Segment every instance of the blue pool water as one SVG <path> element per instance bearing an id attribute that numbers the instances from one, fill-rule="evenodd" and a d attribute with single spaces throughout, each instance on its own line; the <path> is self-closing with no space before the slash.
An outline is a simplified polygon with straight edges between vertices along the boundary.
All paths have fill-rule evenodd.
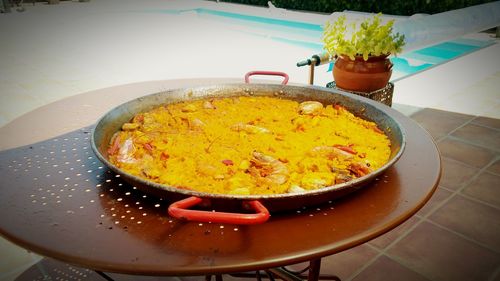
<path id="1" fill-rule="evenodd" d="M 175 14 L 180 14 L 186 12 L 194 12 L 200 16 L 219 21 L 223 21 L 235 26 L 245 26 L 244 32 L 251 35 L 264 37 L 287 44 L 301 47 L 310 50 L 311 55 L 324 52 L 321 40 L 323 29 L 321 25 L 296 21 L 270 18 L 216 10 L 201 8 L 196 9 L 182 10 L 157 10 L 148 12 Z M 405 53 L 397 57 L 390 58 L 394 64 L 393 70 L 392 81 L 398 80 L 427 69 L 431 67 L 448 61 L 493 44 L 493 41 L 460 38 L 453 40 L 420 49 Z M 331 71 L 332 67 L 331 63 L 326 71 Z M 298 61 L 306 58 L 297 58 Z"/>
<path id="2" fill-rule="evenodd" d="M 266 17 L 254 16 L 227 12 L 207 9 L 201 8 L 197 8 L 199 9 L 194 9 L 197 13 L 201 14 L 205 14 L 231 18 L 236 20 L 240 20 L 250 22 L 255 22 L 264 24 L 275 25 L 281 26 L 289 28 L 294 28 L 304 30 L 320 32 L 321 33 L 324 29 L 319 25 L 313 24 L 287 20 L 267 18 Z"/>

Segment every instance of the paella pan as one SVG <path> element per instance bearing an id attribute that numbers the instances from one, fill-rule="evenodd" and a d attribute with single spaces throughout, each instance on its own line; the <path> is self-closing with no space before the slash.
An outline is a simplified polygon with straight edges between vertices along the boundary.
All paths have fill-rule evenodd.
<path id="1" fill-rule="evenodd" d="M 323 203 L 355 191 L 377 177 L 396 162 L 404 151 L 405 135 L 401 127 L 391 116 L 393 109 L 364 98 L 333 90 L 310 86 L 306 87 L 270 84 L 227 84 L 174 90 L 153 94 L 136 99 L 116 107 L 99 120 L 93 132 L 92 147 L 100 160 L 134 186 L 145 191 L 150 192 L 174 202 L 168 212 L 173 216 L 192 220 L 248 224 L 265 222 L 268 218 L 270 213 L 290 210 Z M 180 184 L 172 184 L 168 182 L 156 181 L 127 169 L 116 160 L 117 147 L 113 150 L 113 143 L 117 143 L 117 132 L 134 131 L 138 125 L 134 120 L 146 112 L 150 112 L 162 107 L 168 111 L 177 106 L 180 112 L 191 113 L 197 110 L 189 107 L 196 104 L 211 110 L 222 101 L 255 102 L 264 99 L 291 102 L 304 116 L 303 106 L 320 104 L 325 111 L 329 110 L 336 113 L 344 111 L 363 122 L 365 126 L 372 126 L 387 139 L 388 144 L 385 161 L 366 170 L 359 170 L 346 180 L 329 180 L 318 188 L 309 188 L 303 184 L 288 184 L 286 189 L 279 192 L 250 192 L 246 189 L 239 188 L 236 192 L 221 192 L 204 189 L 179 188 Z M 221 167 L 233 168 L 237 171 L 239 166 L 243 166 L 243 172 L 251 174 L 251 169 L 257 167 L 256 160 L 267 160 L 283 164 L 289 160 L 274 158 L 255 150 L 245 152 L 249 158 L 247 162 L 231 159 L 219 159 Z M 246 133 L 260 133 L 268 128 L 253 123 L 236 121 L 229 118 L 235 125 L 228 128 L 239 136 Z M 357 152 L 353 146 L 345 143 L 335 147 L 345 154 L 356 152 L 357 159 L 366 157 L 366 153 Z M 209 210 L 215 209 L 230 210 L 222 212 L 195 210 L 187 210 L 195 205 L 208 206 Z M 206 125 L 198 119 L 185 120 L 187 127 Z M 196 146 L 187 138 L 181 144 L 188 148 Z M 199 176 L 199 187 L 209 183 Z M 241 210 L 242 206 L 252 212 L 235 212 L 231 210 Z M 273 115 L 287 115 L 278 109 Z M 281 135 L 271 137 L 282 141 Z M 292 181 L 287 173 L 286 182 Z M 326 135 L 334 133 L 326 131 L 321 132 Z M 313 148 L 326 146 L 313 144 Z M 234 146 L 242 146 L 235 142 Z M 195 156 L 185 156 L 191 159 Z"/>

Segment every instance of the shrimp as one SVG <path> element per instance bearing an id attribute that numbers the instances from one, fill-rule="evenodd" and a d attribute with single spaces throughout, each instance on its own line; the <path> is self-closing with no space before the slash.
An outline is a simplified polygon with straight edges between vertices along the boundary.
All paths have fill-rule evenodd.
<path id="1" fill-rule="evenodd" d="M 283 184 L 288 180 L 288 176 L 289 172 L 285 164 L 278 160 L 268 155 L 263 154 L 259 152 L 254 151 L 252 154 L 251 167 L 248 169 L 251 175 L 260 178 L 264 178 L 271 183 L 276 184 Z"/>
<path id="2" fill-rule="evenodd" d="M 203 104 L 203 108 L 206 109 L 216 109 L 215 105 L 210 101 L 205 101 Z"/>
<path id="3" fill-rule="evenodd" d="M 354 162 L 349 166 L 349 170 L 357 176 L 359 177 L 364 176 L 372 172 L 373 170 L 366 164 L 362 162 Z"/>
<path id="4" fill-rule="evenodd" d="M 204 122 L 197 118 L 190 120 L 188 120 L 189 128 L 192 130 L 200 130 L 207 125 Z"/>
<path id="5" fill-rule="evenodd" d="M 120 133 L 118 132 L 113 135 L 110 144 L 110 146 L 107 151 L 109 155 L 113 155 L 119 151 L 120 145 Z"/>
<path id="6" fill-rule="evenodd" d="M 354 155 L 341 149 L 334 146 L 317 146 L 310 150 L 310 155 L 314 156 L 318 156 L 327 157 L 328 159 L 341 158 L 348 159 L 352 159 Z"/>
<path id="7" fill-rule="evenodd" d="M 136 150 L 132 138 L 127 138 L 124 142 L 120 147 L 118 151 L 118 154 L 117 159 L 119 162 L 126 163 L 134 163 L 137 161 L 133 156 Z"/>
<path id="8" fill-rule="evenodd" d="M 332 145 L 335 147 L 346 152 L 353 154 L 357 154 L 357 152 L 350 146 L 346 146 L 335 144 L 336 145 Z"/>
<path id="9" fill-rule="evenodd" d="M 335 183 L 338 184 L 345 183 L 350 181 L 354 178 L 352 176 L 345 174 L 338 174 L 335 179 Z"/>
<path id="10" fill-rule="evenodd" d="M 306 101 L 299 104 L 299 113 L 305 115 L 319 115 L 323 109 L 323 104 L 319 102 L 315 101 Z"/>
<path id="11" fill-rule="evenodd" d="M 266 128 L 258 126 L 247 124 L 241 123 L 237 123 L 231 127 L 232 130 L 240 132 L 240 131 L 244 131 L 251 134 L 264 134 L 271 133 L 271 131 Z"/>
<path id="12" fill-rule="evenodd" d="M 140 124 L 138 123 L 124 123 L 122 126 L 122 130 L 125 131 L 131 131 L 135 130 L 140 127 Z"/>
<path id="13" fill-rule="evenodd" d="M 339 184 L 348 182 L 352 180 L 353 178 L 353 176 L 349 173 L 351 173 L 350 170 L 346 169 L 342 169 L 338 168 L 333 165 L 329 165 L 331 172 L 335 173 L 336 175 L 335 180 L 335 184 Z"/>

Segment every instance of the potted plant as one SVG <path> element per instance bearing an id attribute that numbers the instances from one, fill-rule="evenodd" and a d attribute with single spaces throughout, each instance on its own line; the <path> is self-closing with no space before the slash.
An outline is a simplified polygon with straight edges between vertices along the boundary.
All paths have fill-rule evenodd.
<path id="1" fill-rule="evenodd" d="M 394 34 L 392 28 L 395 20 L 391 20 L 384 24 L 381 23 L 380 14 L 364 19 L 358 26 L 357 23 L 347 24 L 345 15 L 338 17 L 334 23 L 327 22 L 325 26 L 322 39 L 324 43 L 324 48 L 331 57 L 336 59 L 333 70 L 333 75 L 337 87 L 347 90 L 362 92 L 370 92 L 386 87 L 392 73 L 392 64 L 388 55 L 395 55 L 401 52 L 405 42 L 405 36 L 398 33 Z"/>

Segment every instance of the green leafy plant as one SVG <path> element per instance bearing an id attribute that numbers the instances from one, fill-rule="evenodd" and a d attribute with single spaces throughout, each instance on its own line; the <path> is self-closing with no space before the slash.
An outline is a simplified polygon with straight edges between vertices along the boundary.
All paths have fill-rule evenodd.
<path id="1" fill-rule="evenodd" d="M 322 39 L 324 43 L 324 47 L 331 57 L 340 56 L 347 56 L 354 61 L 356 56 L 362 56 L 365 61 L 371 56 L 376 56 L 402 53 L 402 48 L 405 44 L 405 36 L 399 33 L 393 34 L 393 28 L 394 20 L 389 21 L 383 25 L 381 23 L 380 14 L 378 14 L 366 19 L 357 26 L 355 22 L 351 24 L 347 25 L 345 15 L 338 17 L 334 23 L 326 22 Z"/>

